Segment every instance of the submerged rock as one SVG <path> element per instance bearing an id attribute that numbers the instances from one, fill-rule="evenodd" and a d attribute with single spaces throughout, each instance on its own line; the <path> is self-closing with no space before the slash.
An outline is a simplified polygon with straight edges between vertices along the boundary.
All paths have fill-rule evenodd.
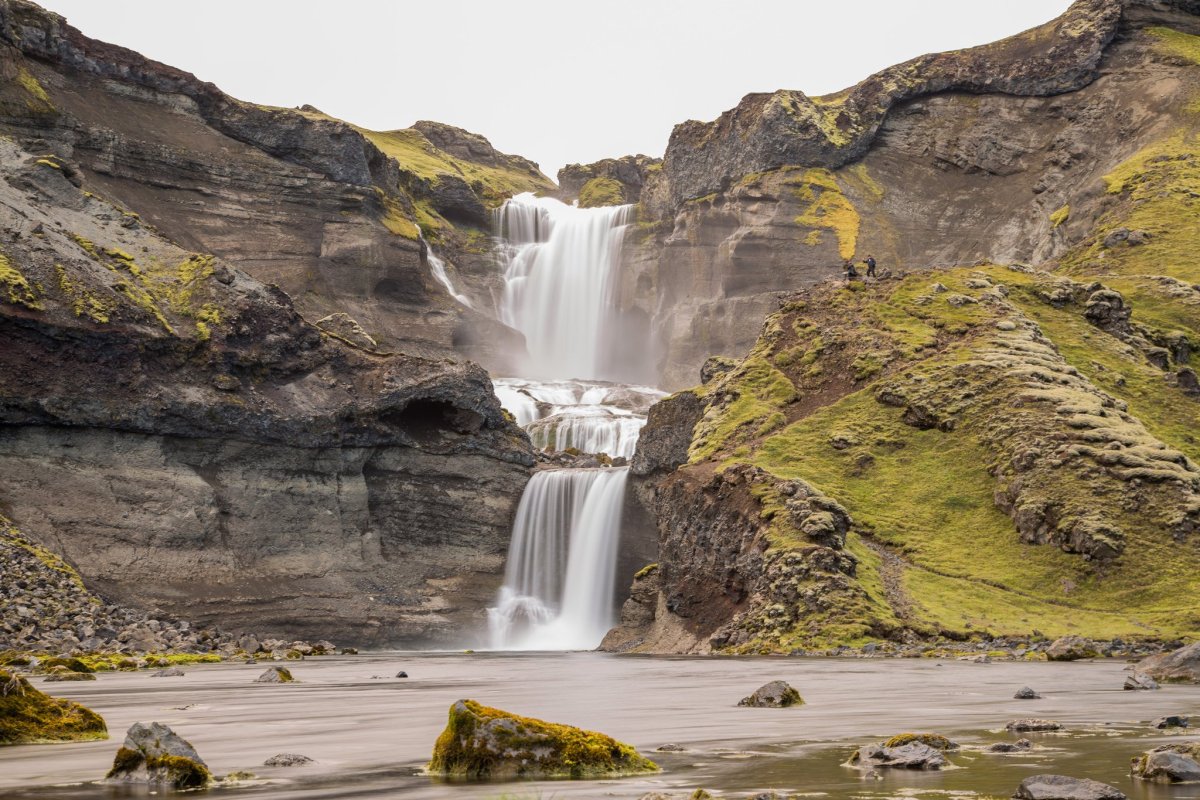
<path id="1" fill-rule="evenodd" d="M 1159 685 L 1154 679 L 1149 676 L 1139 672 L 1136 672 L 1126 677 L 1123 686 L 1124 690 L 1155 690 L 1159 689 Z"/>
<path id="2" fill-rule="evenodd" d="M 104 739 L 108 737 L 106 725 L 102 717 L 84 706 L 69 700 L 50 697 L 32 686 L 26 679 L 0 669 L 0 745 L 45 742 Z"/>
<path id="3" fill-rule="evenodd" d="M 1058 722 L 1047 720 L 1030 718 L 1012 721 L 1007 724 L 1007 730 L 1015 732 L 1045 732 L 1062 730 L 1063 726 Z"/>
<path id="4" fill-rule="evenodd" d="M 851 755 L 850 764 L 863 767 L 880 767 L 923 770 L 940 770 L 950 764 L 941 751 L 916 739 L 900 746 L 889 747 L 885 744 L 876 744 L 865 746 Z"/>
<path id="5" fill-rule="evenodd" d="M 1042 696 L 1030 687 L 1024 687 L 1016 692 L 1014 696 L 1015 699 L 1042 699 Z"/>
<path id="6" fill-rule="evenodd" d="M 763 685 L 749 696 L 739 701 L 738 706 L 765 708 L 779 708 L 797 705 L 803 705 L 803 700 L 799 692 L 784 681 L 776 680 Z"/>
<path id="7" fill-rule="evenodd" d="M 256 678 L 254 682 L 267 683 L 281 683 L 296 682 L 291 673 L 287 668 L 278 666 L 271 666 Z"/>
<path id="8" fill-rule="evenodd" d="M 176 667 L 161 669 L 151 674 L 151 677 L 181 677 L 186 674 L 183 670 Z"/>
<path id="9" fill-rule="evenodd" d="M 1033 748 L 1033 744 L 1030 740 L 1022 738 L 1015 742 L 1003 742 L 995 743 L 985 748 L 984 752 L 993 753 L 1008 753 L 1027 752 Z"/>
<path id="10" fill-rule="evenodd" d="M 1182 728 L 1189 728 L 1190 720 L 1189 716 L 1175 715 L 1168 715 L 1157 719 L 1153 722 L 1153 726 L 1157 729 L 1166 729 L 1175 727 Z"/>
<path id="11" fill-rule="evenodd" d="M 87 681 L 92 681 L 96 680 L 95 674 L 84 672 L 75 672 L 67 670 L 62 670 L 50 674 L 45 678 L 45 682 L 64 682 Z"/>
<path id="12" fill-rule="evenodd" d="M 582 778 L 650 773 L 658 771 L 657 765 L 639 754 L 635 749 L 604 734 L 516 715 L 469 700 L 461 700 L 451 705 L 447 726 L 436 742 L 432 758 L 427 769 L 432 774 L 454 777 L 480 779 L 550 778 L 555 777 Z"/>
<path id="13" fill-rule="evenodd" d="M 113 766 L 106 776 L 106 780 L 123 782 L 163 784 L 179 789 L 207 787 L 213 780 L 211 773 L 191 744 L 176 734 L 167 726 L 154 722 L 148 724 L 139 722 L 130 727 L 123 744 L 115 756 Z"/>
<path id="14" fill-rule="evenodd" d="M 1137 664 L 1137 671 L 1163 682 L 1183 682 L 1200 683 L 1200 641 L 1174 651 L 1149 657 Z"/>
<path id="15" fill-rule="evenodd" d="M 1126 800 L 1126 795 L 1114 787 L 1093 780 L 1072 778 L 1067 776 L 1047 774 L 1032 776 L 1023 780 L 1013 797 L 1019 800 Z"/>
<path id="16" fill-rule="evenodd" d="M 264 762 L 264 766 L 279 767 L 285 767 L 300 766 L 315 763 L 313 759 L 302 754 L 286 753 L 280 753 L 269 758 Z"/>
<path id="17" fill-rule="evenodd" d="M 1131 773 L 1139 779 L 1161 783 L 1200 782 L 1200 742 L 1163 745 L 1133 759 Z"/>

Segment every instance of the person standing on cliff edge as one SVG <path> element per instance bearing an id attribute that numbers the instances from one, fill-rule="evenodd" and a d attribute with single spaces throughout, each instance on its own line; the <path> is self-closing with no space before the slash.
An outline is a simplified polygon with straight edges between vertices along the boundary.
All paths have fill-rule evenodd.
<path id="1" fill-rule="evenodd" d="M 876 261 L 873 256 L 869 254 L 863 262 L 867 266 L 866 277 L 876 278 Z"/>

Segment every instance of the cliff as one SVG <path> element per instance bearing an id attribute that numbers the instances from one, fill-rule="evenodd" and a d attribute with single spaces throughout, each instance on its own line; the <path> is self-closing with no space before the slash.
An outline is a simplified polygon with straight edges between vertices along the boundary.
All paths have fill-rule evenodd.
<path id="1" fill-rule="evenodd" d="M 1185 110 L 1193 102 L 1194 66 L 1186 37 L 1200 32 L 1195 3 L 1080 0 L 1060 19 L 997 43 L 969 50 L 925 56 L 883 71 L 836 95 L 812 98 L 793 90 L 751 96 L 711 123 L 685 122 L 674 129 L 663 163 L 640 174 L 639 225 L 627 240 L 621 297 L 625 317 L 642 321 L 665 387 L 686 388 L 708 355 L 740 356 L 753 346 L 761 319 L 776 308 L 781 295 L 840 273 L 842 261 L 872 254 L 886 269 L 909 270 L 985 261 L 1050 266 L 1091 236 L 1095 223 L 1115 202 L 1102 180 L 1121 163 L 1190 123 Z"/>
<path id="2" fill-rule="evenodd" d="M 450 351 L 452 325 L 444 323 L 410 215 L 437 199 L 414 185 L 412 175 L 345 123 L 240 104 L 188 75 L 81 36 L 58 18 L 24 2 L 0 2 L 0 350 L 0 510 L 27 538 L 64 556 L 105 600 L 233 629 L 360 644 L 446 641 L 479 624 L 478 612 L 499 584 L 512 513 L 534 459 L 526 437 L 503 415 L 483 368 L 433 355 Z M 393 329 L 406 353 L 371 352 L 308 321 L 330 309 L 352 311 L 374 336 Z M 530 165 L 491 153 L 486 169 L 521 172 L 530 183 L 541 180 Z M 274 276 L 292 292 L 261 282 Z"/>
<path id="3" fill-rule="evenodd" d="M 438 123 L 420 122 L 410 129 L 372 132 L 327 116 L 310 105 L 295 109 L 265 107 L 236 100 L 194 76 L 122 48 L 87 38 L 60 17 L 23 0 L 0 1 L 0 131 L 40 153 L 51 152 L 72 163 L 91 191 L 138 215 L 169 239 L 192 251 L 213 254 L 264 282 L 277 284 L 293 298 L 299 312 L 314 322 L 336 312 L 349 314 L 378 344 L 378 349 L 439 357 L 458 353 L 498 361 L 519 338 L 487 316 L 459 306 L 431 274 L 426 253 L 430 244 L 450 262 L 449 273 L 487 302 L 495 278 L 488 246 L 489 210 L 517 191 L 553 191 L 554 185 L 529 160 L 498 153 L 482 136 Z"/>
<path id="4" fill-rule="evenodd" d="M 746 242 L 763 231 L 744 222 L 753 213 L 816 243 L 778 245 L 779 254 L 828 247 L 828 261 L 872 251 L 892 268 L 878 280 L 849 282 L 813 274 L 808 288 L 771 297 L 773 311 L 735 362 L 707 364 L 702 385 L 678 393 L 653 410 L 633 463 L 639 496 L 658 521 L 660 564 L 636 581 L 620 627 L 606 642 L 611 649 L 659 652 L 786 652 L 879 642 L 1031 640 L 1068 634 L 1104 639 L 1171 641 L 1200 636 L 1196 578 L 1200 564 L 1200 452 L 1193 432 L 1200 421 L 1200 388 L 1190 358 L 1200 332 L 1197 179 L 1200 10 L 1188 4 L 1078 4 L 1049 31 L 1079 20 L 1109 20 L 1091 82 L 1050 98 L 944 93 L 892 107 L 859 160 L 845 167 L 785 167 L 749 177 L 709 199 L 683 204 L 674 225 L 687 224 L 696 261 L 731 229 Z M 926 220 L 922 229 L 898 227 L 901 213 Z M 763 286 L 781 277 L 762 267 Z M 1077 16 L 1107 8 L 1120 14 Z"/>

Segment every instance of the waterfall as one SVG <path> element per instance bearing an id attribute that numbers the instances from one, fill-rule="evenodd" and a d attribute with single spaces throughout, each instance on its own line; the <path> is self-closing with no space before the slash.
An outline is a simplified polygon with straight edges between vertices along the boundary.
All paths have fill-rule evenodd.
<path id="1" fill-rule="evenodd" d="M 464 294 L 457 292 L 447 272 L 445 261 L 435 254 L 422 235 L 419 234 L 420 240 L 426 247 L 426 258 L 433 276 L 457 302 L 468 308 L 474 308 L 470 298 Z"/>
<path id="2" fill-rule="evenodd" d="M 546 470 L 535 474 L 522 497 L 514 526 L 504 584 L 497 605 L 487 611 L 493 648 L 515 650 L 566 650 L 594 648 L 612 625 L 612 595 L 627 468 Z"/>
<path id="3" fill-rule="evenodd" d="M 495 606 L 487 610 L 492 648 L 513 650 L 594 649 L 614 622 L 614 593 L 627 470 L 622 461 L 631 457 L 650 406 L 664 395 L 656 389 L 605 382 L 605 377 L 638 373 L 628 366 L 645 363 L 646 348 L 635 354 L 622 351 L 616 297 L 623 235 L 632 207 L 581 209 L 525 193 L 509 200 L 496 213 L 495 220 L 501 254 L 507 258 L 504 289 L 497 307 L 501 321 L 525 334 L 527 355 L 520 378 L 495 379 L 496 395 L 540 450 L 583 452 L 577 467 L 536 471 L 520 500 L 508 554 L 505 579 Z"/>
<path id="4" fill-rule="evenodd" d="M 508 200 L 495 214 L 496 230 L 510 250 L 504 289 L 499 305 L 501 321 L 525 334 L 528 359 L 521 372 L 530 377 L 602 379 L 611 372 L 617 281 L 621 245 L 633 206 L 580 209 L 551 198 L 539 198 L 527 193 Z"/>

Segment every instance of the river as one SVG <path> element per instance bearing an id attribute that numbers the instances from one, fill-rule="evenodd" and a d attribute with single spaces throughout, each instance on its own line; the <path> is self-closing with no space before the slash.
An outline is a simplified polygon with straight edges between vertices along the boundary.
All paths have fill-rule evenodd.
<path id="1" fill-rule="evenodd" d="M 1093 778 L 1118 786 L 1135 800 L 1178 800 L 1200 798 L 1200 786 L 1164 787 L 1130 780 L 1128 759 L 1151 747 L 1181 738 L 1148 727 L 1157 716 L 1200 712 L 1200 686 L 1166 686 L 1159 691 L 1122 691 L 1125 663 L 977 663 L 933 660 L 635 657 L 588 653 L 404 653 L 319 658 L 289 663 L 301 684 L 253 684 L 264 665 L 221 664 L 190 667 L 183 678 L 153 678 L 147 673 L 102 673 L 96 682 L 37 686 L 85 703 L 105 716 L 113 738 L 106 742 L 0 747 L 0 799 L 147 797 L 148 789 L 90 785 L 108 769 L 125 730 L 135 721 L 161 721 L 192 742 L 218 776 L 242 769 L 258 774 L 260 781 L 212 791 L 213 795 L 269 799 L 389 798 L 486 800 L 537 798 L 637 798 L 650 791 L 686 793 L 697 787 L 735 798 L 765 791 L 862 800 L 892 798 L 1009 797 L 1023 778 L 1043 771 Z M 599 730 L 631 743 L 664 767 L 660 775 L 615 780 L 448 784 L 420 774 L 453 701 L 466 697 L 522 714 Z M 966 747 L 949 758 L 958 768 L 938 773 L 883 771 L 879 780 L 842 766 L 856 746 L 912 730 L 942 732 Z M 1022 756 L 985 754 L 968 748 L 1016 738 L 1002 730 L 1008 720 L 1031 716 L 1054 719 L 1067 726 L 1067 733 L 1032 735 L 1039 748 Z M 802 692 L 807 705 L 789 709 L 740 709 L 736 701 L 771 679 L 785 679 Z M 279 752 L 301 753 L 317 760 L 311 767 L 265 768 L 262 761 Z M 1011 695 L 1026 684 L 1045 695 L 1041 701 L 1016 701 Z M 653 752 L 667 742 L 684 746 L 684 753 Z"/>

